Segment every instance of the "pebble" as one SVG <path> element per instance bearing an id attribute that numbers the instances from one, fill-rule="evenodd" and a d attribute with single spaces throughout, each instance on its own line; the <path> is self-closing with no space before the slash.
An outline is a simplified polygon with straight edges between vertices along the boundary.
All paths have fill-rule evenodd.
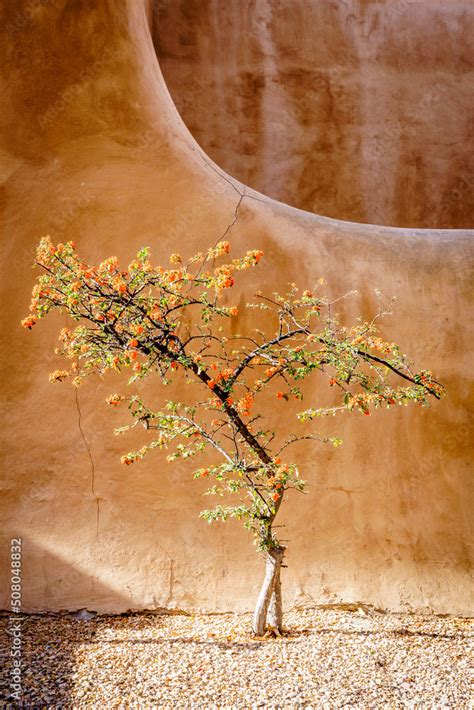
<path id="1" fill-rule="evenodd" d="M 80 614 L 59 617 L 24 616 L 22 627 L 22 706 L 70 708 L 236 708 L 300 709 L 339 708 L 450 708 L 461 710 L 470 708 L 468 665 L 468 645 L 472 639 L 472 622 L 461 618 L 402 614 L 383 614 L 373 610 L 362 617 L 355 611 L 316 608 L 289 611 L 285 617 L 287 632 L 280 638 L 255 638 L 251 632 L 251 614 L 191 615 L 134 614 L 111 617 Z M 0 698 L 8 708 L 10 659 L 9 652 L 8 619 L 0 619 Z"/>

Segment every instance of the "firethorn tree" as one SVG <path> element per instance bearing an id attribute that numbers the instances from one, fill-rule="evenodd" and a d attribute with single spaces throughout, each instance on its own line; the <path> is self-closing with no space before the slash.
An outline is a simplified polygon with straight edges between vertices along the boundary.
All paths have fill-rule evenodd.
<path id="1" fill-rule="evenodd" d="M 77 324 L 73 329 L 63 328 L 59 336 L 61 346 L 56 351 L 72 362 L 66 369 L 57 370 L 49 376 L 52 382 L 71 377 L 75 387 L 88 375 L 103 374 L 108 370 L 131 370 L 130 385 L 155 375 L 165 386 L 179 377 L 183 383 L 196 383 L 198 388 L 181 387 L 183 401 L 168 400 L 158 412 L 137 393 L 127 396 L 114 394 L 107 399 L 110 406 L 128 405 L 133 423 L 117 430 L 118 434 L 141 423 L 148 433 L 143 446 L 122 456 L 122 464 L 132 465 L 156 448 L 168 450 L 168 461 L 191 458 L 212 451 L 211 463 L 194 471 L 194 477 L 212 480 L 207 494 L 224 498 L 222 503 L 200 513 L 209 522 L 237 518 L 252 532 L 259 549 L 266 556 L 266 573 L 254 615 L 254 633 L 281 632 L 282 614 L 280 571 L 285 549 L 275 534 L 274 521 L 288 490 L 301 491 L 306 487 L 294 462 L 286 458 L 290 446 L 301 439 L 317 439 L 338 446 L 341 439 L 321 436 L 309 429 L 287 436 L 287 422 L 282 433 L 264 424 L 263 412 L 269 396 L 284 401 L 303 398 L 300 383 L 316 373 L 327 378 L 335 396 L 331 406 L 306 408 L 297 415 L 302 424 L 343 412 L 356 412 L 369 416 L 374 408 L 389 407 L 415 402 L 425 406 L 429 395 L 439 399 L 444 390 L 427 369 L 415 374 L 397 345 L 381 339 L 376 321 L 384 312 L 381 306 L 371 322 L 357 321 L 351 326 L 341 325 L 332 303 L 320 293 L 322 279 L 309 290 L 300 291 L 293 283 L 284 295 L 258 293 L 246 307 L 264 310 L 265 329 L 232 335 L 223 325 L 238 314 L 235 306 L 224 305 L 222 296 L 232 288 L 239 273 L 257 265 L 263 254 L 255 249 L 231 261 L 229 243 L 224 241 L 184 262 L 178 254 L 173 254 L 167 267 L 151 265 L 148 248 L 143 248 L 124 271 L 113 256 L 96 267 L 87 264 L 77 255 L 73 241 L 55 246 L 48 237 L 41 239 L 35 262 L 43 272 L 34 288 L 29 316 L 21 322 L 28 329 L 53 310 L 68 314 Z"/>

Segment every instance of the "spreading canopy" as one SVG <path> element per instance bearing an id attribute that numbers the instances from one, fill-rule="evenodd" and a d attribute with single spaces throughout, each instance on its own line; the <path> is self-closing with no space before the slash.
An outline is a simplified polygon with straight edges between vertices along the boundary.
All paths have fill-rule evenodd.
<path id="1" fill-rule="evenodd" d="M 165 386 L 178 377 L 201 386 L 199 390 L 182 388 L 187 401 L 169 400 L 157 411 L 138 394 L 109 396 L 108 401 L 113 407 L 127 402 L 134 422 L 117 430 L 118 434 L 140 423 L 151 433 L 142 447 L 121 457 L 127 466 L 144 457 L 152 448 L 168 449 L 168 461 L 191 458 L 212 448 L 217 454 L 212 465 L 196 469 L 195 477 L 212 477 L 214 481 L 207 493 L 220 496 L 237 495 L 238 503 L 217 505 L 201 514 L 210 521 L 237 516 L 254 533 L 260 547 L 270 549 L 278 544 L 271 526 L 287 489 L 304 490 L 296 463 L 282 459 L 292 444 L 303 439 L 319 439 L 337 446 L 342 442 L 338 438 L 321 436 L 300 426 L 315 419 L 352 411 L 369 416 L 374 409 L 414 403 L 427 406 L 429 396 L 440 398 L 444 390 L 429 371 L 413 372 L 410 363 L 396 344 L 383 340 L 378 329 L 378 319 L 387 312 L 381 306 L 372 321 L 357 320 L 352 326 L 342 325 L 334 310 L 336 303 L 321 295 L 322 278 L 309 290 L 300 291 L 293 283 L 286 294 L 259 294 L 245 307 L 263 311 L 264 329 L 234 335 L 222 326 L 227 319 L 237 317 L 237 307 L 223 304 L 239 273 L 257 265 L 263 254 L 257 249 L 231 261 L 229 243 L 224 241 L 184 262 L 178 254 L 171 255 L 169 267 L 151 265 L 148 248 L 143 248 L 124 271 L 114 256 L 93 267 L 78 257 L 73 241 L 55 246 L 48 237 L 41 239 L 35 262 L 43 272 L 34 288 L 29 316 L 21 322 L 28 329 L 54 309 L 68 314 L 78 325 L 61 330 L 58 352 L 72 362 L 69 367 L 51 373 L 51 382 L 72 377 L 75 387 L 90 374 L 104 375 L 108 370 L 131 370 L 129 385 L 156 374 Z M 269 395 L 282 404 L 290 399 L 303 400 L 301 381 L 317 373 L 326 378 L 335 395 L 330 406 L 318 406 L 317 401 L 300 412 L 292 435 L 269 427 L 264 417 Z"/>

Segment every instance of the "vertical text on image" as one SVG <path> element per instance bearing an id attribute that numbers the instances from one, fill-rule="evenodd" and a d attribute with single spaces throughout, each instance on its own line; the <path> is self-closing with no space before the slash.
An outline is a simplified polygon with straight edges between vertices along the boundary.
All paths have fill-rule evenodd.
<path id="1" fill-rule="evenodd" d="M 21 629 L 21 619 L 19 615 L 21 612 L 21 602 L 22 542 L 21 538 L 12 538 L 10 546 L 11 574 L 10 581 L 10 603 L 12 615 L 10 619 L 11 651 L 11 685 L 10 694 L 11 698 L 20 701 L 22 688 L 21 683 L 22 630 Z"/>

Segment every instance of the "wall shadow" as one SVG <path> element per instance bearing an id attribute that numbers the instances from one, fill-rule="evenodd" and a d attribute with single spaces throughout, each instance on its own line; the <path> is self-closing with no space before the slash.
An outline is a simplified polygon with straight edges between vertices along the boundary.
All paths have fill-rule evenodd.
<path id="1" fill-rule="evenodd" d="M 77 654 L 83 644 L 93 644 L 99 631 L 110 623 L 110 617 L 82 609 L 49 614 L 29 613 L 14 614 L 7 611 L 0 611 L 0 707 L 55 707 L 66 708 L 73 707 L 77 701 L 73 696 Z M 95 578 L 92 587 L 90 578 L 56 555 L 23 538 L 24 548 L 32 568 L 37 568 L 36 561 L 40 559 L 47 568 L 55 570 L 55 582 L 60 584 L 62 579 L 74 578 L 76 584 L 85 590 L 89 585 L 94 591 L 90 604 L 91 610 L 99 597 L 120 597 L 116 590 L 112 590 Z M 12 694 L 13 687 L 11 678 L 12 664 L 11 654 L 13 637 L 12 630 L 18 621 L 21 631 L 21 695 L 19 699 Z M 27 585 L 41 583 L 31 572 L 25 569 L 22 575 L 22 593 L 27 597 Z M 122 605 L 127 604 L 128 598 L 125 593 L 121 598 Z M 66 598 L 64 608 L 68 606 Z"/>

